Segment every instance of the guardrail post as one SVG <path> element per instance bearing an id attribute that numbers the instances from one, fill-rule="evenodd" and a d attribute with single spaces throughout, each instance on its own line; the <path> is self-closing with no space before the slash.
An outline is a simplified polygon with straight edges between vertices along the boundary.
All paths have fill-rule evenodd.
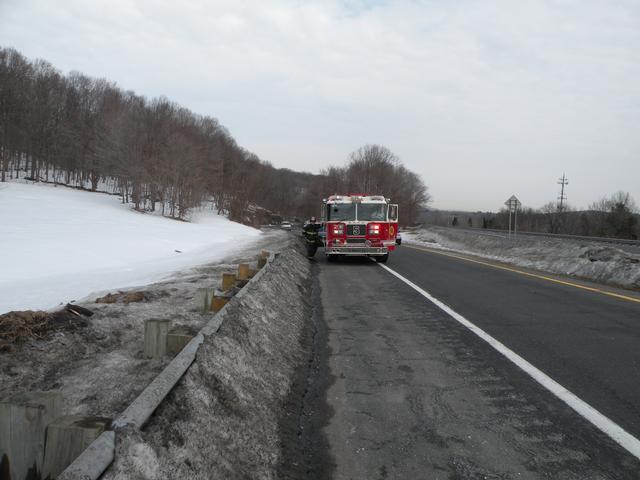
<path id="1" fill-rule="evenodd" d="M 59 417 L 47 426 L 42 478 L 55 478 L 71 464 L 111 423 L 111 419 L 102 417 L 88 417 L 76 415 Z"/>
<path id="2" fill-rule="evenodd" d="M 217 312 L 223 308 L 228 302 L 230 298 L 230 297 L 218 295 L 214 295 L 212 298 L 211 306 L 211 310 L 215 312 Z"/>
<path id="3" fill-rule="evenodd" d="M 45 438 L 45 430 L 48 424 L 58 417 L 62 415 L 62 394 L 58 391 L 28 392 L 15 395 L 0 403 L 0 476 L 11 479 L 40 478 L 44 454 Z"/>
<path id="4" fill-rule="evenodd" d="M 175 356 L 190 342 L 194 335 L 188 332 L 184 331 L 176 331 L 168 333 L 167 338 L 167 353 L 171 356 Z"/>
<path id="5" fill-rule="evenodd" d="M 257 268 L 259 269 L 263 268 L 266 264 L 269 256 L 269 252 L 267 251 L 263 251 L 258 255 Z"/>
<path id="6" fill-rule="evenodd" d="M 223 273 L 222 276 L 222 289 L 223 291 L 227 291 L 231 290 L 234 286 L 236 281 L 236 274 L 232 273 Z"/>
<path id="7" fill-rule="evenodd" d="M 212 289 L 206 288 L 198 288 L 196 298 L 197 303 L 203 312 L 210 312 L 210 299 L 213 294 Z"/>
<path id="8" fill-rule="evenodd" d="M 249 278 L 249 264 L 243 263 L 242 263 L 238 265 L 238 272 L 237 279 L 240 280 L 248 280 Z"/>
<path id="9" fill-rule="evenodd" d="M 149 319 L 145 321 L 144 346 L 144 356 L 148 358 L 160 358 L 167 354 L 167 337 L 169 329 L 170 321 L 163 319 Z"/>

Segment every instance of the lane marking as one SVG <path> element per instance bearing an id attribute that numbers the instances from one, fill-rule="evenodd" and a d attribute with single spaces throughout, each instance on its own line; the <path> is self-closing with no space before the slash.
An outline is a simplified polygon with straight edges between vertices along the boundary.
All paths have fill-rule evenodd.
<path id="1" fill-rule="evenodd" d="M 410 245 L 404 245 L 407 247 L 416 250 L 454 258 L 494 268 L 512 272 L 535 278 L 544 280 L 559 284 L 609 296 L 637 303 L 640 303 L 640 298 L 619 294 L 605 290 L 558 279 L 544 275 L 532 273 L 517 269 L 484 261 L 469 258 L 459 255 L 427 248 Z"/>
<path id="2" fill-rule="evenodd" d="M 640 441 L 610 419 L 585 402 L 524 359 L 493 337 L 420 287 L 384 264 L 378 263 L 378 265 L 412 288 L 483 340 L 530 376 L 536 381 L 584 418 L 634 456 L 640 460 Z"/>

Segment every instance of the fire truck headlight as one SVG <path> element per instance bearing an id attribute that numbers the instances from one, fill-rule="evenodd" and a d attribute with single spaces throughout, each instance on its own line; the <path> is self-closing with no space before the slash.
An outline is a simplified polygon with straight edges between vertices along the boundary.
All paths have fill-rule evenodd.
<path id="1" fill-rule="evenodd" d="M 378 224 L 371 224 L 373 225 L 369 225 L 369 234 L 374 235 L 379 235 L 380 233 L 380 225 Z"/>
<path id="2" fill-rule="evenodd" d="M 344 224 L 333 224 L 332 231 L 333 234 L 336 235 L 343 235 L 344 233 Z"/>

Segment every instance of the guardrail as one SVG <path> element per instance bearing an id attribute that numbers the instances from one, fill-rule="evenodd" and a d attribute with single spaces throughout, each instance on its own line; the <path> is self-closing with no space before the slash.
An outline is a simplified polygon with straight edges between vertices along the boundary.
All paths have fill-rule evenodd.
<path id="1" fill-rule="evenodd" d="M 605 237 L 582 236 L 565 234 L 558 234 L 538 232 L 518 231 L 517 235 L 537 236 L 544 237 L 577 240 L 625 245 L 630 245 L 640 247 L 640 240 L 624 239 Z M 461 227 L 437 227 L 455 230 L 469 231 L 477 233 L 488 232 L 501 233 L 506 237 L 508 234 L 508 230 L 498 229 L 471 228 Z"/>
<path id="2" fill-rule="evenodd" d="M 195 360 L 198 349 L 203 342 L 206 336 L 217 333 L 224 320 L 229 303 L 226 303 L 202 328 L 177 356 L 173 358 L 165 368 L 112 423 L 113 430 L 104 432 L 70 465 L 59 475 L 58 480 L 97 480 L 113 461 L 115 453 L 115 436 L 118 431 L 127 428 L 139 429 L 143 427 L 160 404 L 175 386 Z M 249 291 L 248 286 L 258 281 L 275 258 L 275 254 L 270 252 L 263 265 L 247 283 L 232 299 L 242 299 Z"/>

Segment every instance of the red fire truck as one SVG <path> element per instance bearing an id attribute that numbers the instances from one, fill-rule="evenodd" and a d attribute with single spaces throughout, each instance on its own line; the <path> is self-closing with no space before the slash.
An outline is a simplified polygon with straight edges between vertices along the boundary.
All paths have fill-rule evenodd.
<path id="1" fill-rule="evenodd" d="M 330 261 L 341 255 L 349 255 L 370 256 L 383 263 L 388 260 L 389 253 L 395 249 L 398 229 L 398 206 L 382 195 L 350 194 L 346 195 L 333 195 L 323 200 L 322 213 L 322 219 L 325 229 L 324 243 L 325 253 Z"/>

